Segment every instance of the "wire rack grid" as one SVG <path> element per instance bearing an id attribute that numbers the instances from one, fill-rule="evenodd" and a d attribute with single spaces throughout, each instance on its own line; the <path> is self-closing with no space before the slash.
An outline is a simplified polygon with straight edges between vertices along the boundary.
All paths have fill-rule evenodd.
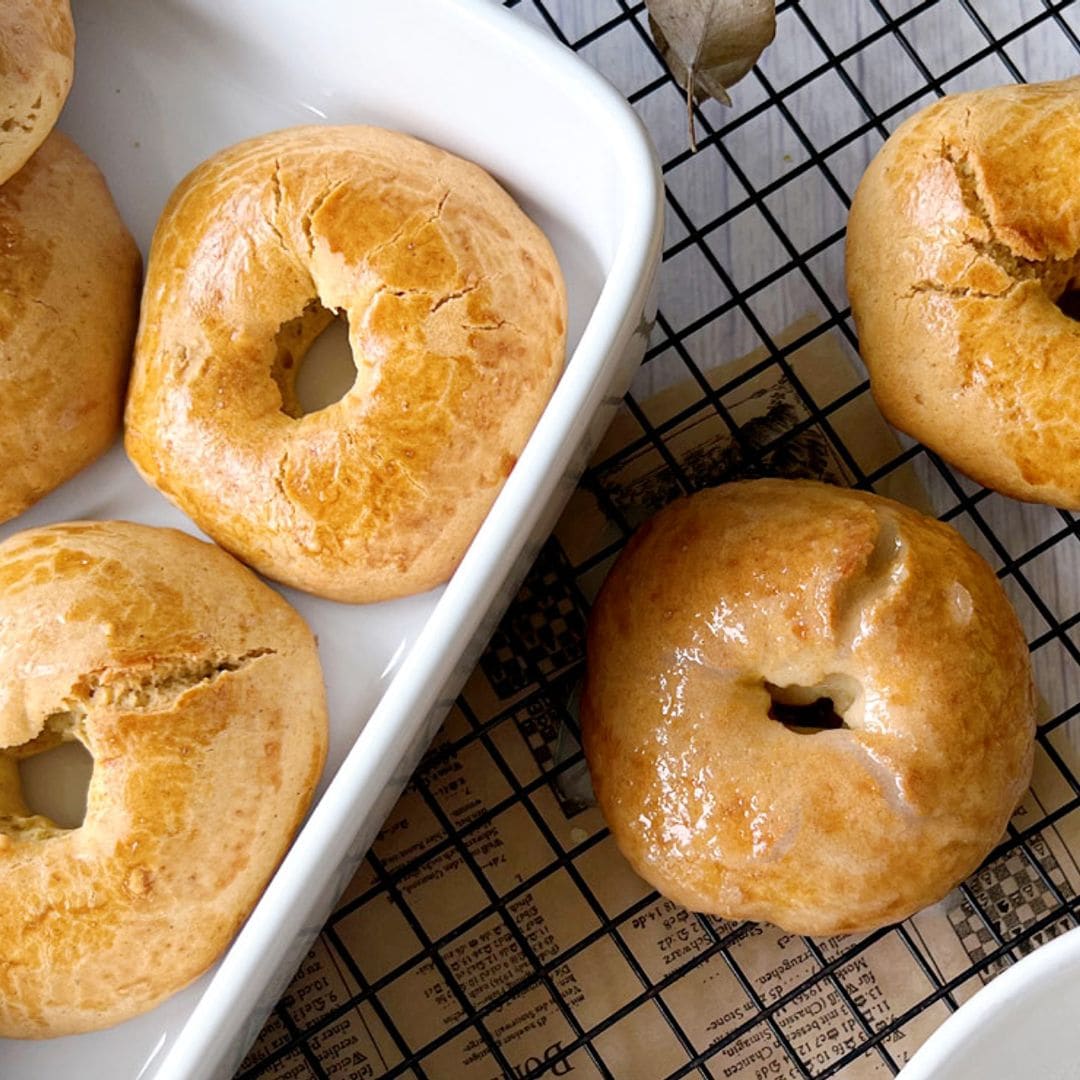
<path id="1" fill-rule="evenodd" d="M 644 367 L 624 403 L 631 433 L 610 458 L 595 461 L 580 483 L 608 520 L 608 535 L 583 557 L 551 539 L 480 663 L 489 684 L 500 688 L 501 706 L 480 711 L 467 688 L 404 798 L 429 822 L 429 842 L 415 853 L 377 843 L 327 925 L 316 949 L 343 989 L 301 1009 L 297 986 L 281 1001 L 239 1077 L 450 1077 L 468 1052 L 487 1059 L 486 1076 L 715 1077 L 816 1077 L 896 1074 L 909 1052 L 904 1039 L 920 1016 L 943 1020 L 973 987 L 1080 919 L 1080 899 L 1047 850 L 1047 831 L 1080 820 L 1080 779 L 1068 765 L 1066 748 L 1080 743 L 1080 529 L 1072 513 L 1018 505 L 973 485 L 920 445 L 906 442 L 885 460 L 865 458 L 850 435 L 870 401 L 842 283 L 844 220 L 854 186 L 874 151 L 902 119 L 943 93 L 998 83 L 1062 77 L 1080 70 L 1080 13 L 1072 0 L 781 0 L 776 41 L 734 93 L 736 108 L 697 107 L 698 152 L 687 150 L 683 97 L 665 69 L 648 32 L 644 4 L 618 0 L 508 0 L 508 5 L 597 66 L 617 84 L 648 125 L 663 158 L 668 215 L 658 317 Z M 963 966 L 946 973 L 929 958 L 912 921 L 860 937 L 798 941 L 794 976 L 770 987 L 745 966 L 743 945 L 754 928 L 681 911 L 645 891 L 620 907 L 588 868 L 610 838 L 602 826 L 566 831 L 544 810 L 553 791 L 583 768 L 574 735 L 574 688 L 580 680 L 588 599 L 636 523 L 610 492 L 609 475 L 635 455 L 655 453 L 673 495 L 707 483 L 672 448 L 673 436 L 705 415 L 722 425 L 744 472 L 763 471 L 810 430 L 820 435 L 849 483 L 880 491 L 900 469 L 915 469 L 937 515 L 956 526 L 993 564 L 1020 613 L 1048 711 L 1038 731 L 1038 751 L 1057 778 L 1059 797 L 1013 825 L 980 874 L 961 886 L 965 931 L 975 944 Z M 437 867 L 471 873 L 479 892 L 469 914 L 434 930 L 407 899 L 413 882 Z M 797 419 L 774 437 L 750 439 L 735 414 L 738 391 L 773 370 L 798 401 Z M 633 991 L 598 1015 L 573 989 L 574 963 L 600 948 L 633 977 Z M 867 957 L 884 947 L 901 948 L 921 990 L 882 1014 L 860 978 Z M 542 1058 L 514 1058 L 501 1019 L 526 999 L 542 1001 L 562 1035 Z M 374 973 L 345 939 L 349 920 L 375 909 L 415 946 Z M 506 881 L 493 874 L 484 849 L 492 824 L 512 814 L 522 819 L 540 853 Z M 556 875 L 569 884 L 581 913 L 579 931 L 565 939 L 535 932 L 533 900 Z M 853 379 L 826 401 L 798 359 L 805 347 L 824 340 L 849 357 Z M 463 811 L 448 810 L 443 790 L 456 782 L 449 762 L 479 754 L 492 774 L 492 794 Z M 794 1009 L 824 993 L 844 1017 L 824 1056 L 789 1021 Z M 345 1018 L 358 1016 L 380 1031 L 391 1052 L 343 1065 L 331 1037 Z M 681 999 L 722 982 L 740 1003 L 710 1032 L 685 1024 Z M 634 945 L 641 923 L 658 917 L 671 923 L 669 953 L 658 967 Z M 546 751 L 534 775 L 522 774 L 502 736 L 509 726 Z M 496 943 L 503 968 L 481 995 L 470 980 L 469 956 Z M 694 388 L 689 401 L 659 418 L 647 401 L 655 391 L 678 381 Z M 390 1001 L 422 986 L 414 1014 L 441 1007 L 439 1023 L 406 1023 Z M 610 1048 L 631 1031 L 649 1051 L 629 1073 Z M 761 357 L 720 382 L 709 375 L 716 365 L 758 348 Z M 1040 901 L 1020 904 L 1001 881 L 1014 882 Z M 724 1055 L 734 1047 L 750 1048 L 740 1072 Z"/>

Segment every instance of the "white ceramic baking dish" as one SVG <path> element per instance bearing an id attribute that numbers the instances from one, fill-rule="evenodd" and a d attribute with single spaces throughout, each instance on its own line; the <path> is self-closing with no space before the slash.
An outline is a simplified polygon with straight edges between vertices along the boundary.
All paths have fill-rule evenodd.
<path id="1" fill-rule="evenodd" d="M 77 1076 L 82 1080 L 190 1080 L 231 1075 L 395 800 L 539 543 L 551 525 L 644 350 L 661 230 L 663 184 L 645 132 L 624 100 L 595 72 L 513 14 L 486 0 L 261 0 L 258 5 L 237 0 L 74 0 L 78 38 L 76 82 L 61 124 L 99 163 L 144 252 L 165 197 L 187 170 L 216 149 L 258 132 L 298 123 L 369 122 L 405 130 L 480 162 L 509 188 L 552 240 L 568 283 L 569 362 L 552 401 L 490 515 L 450 584 L 424 596 L 356 609 L 288 593 L 317 631 L 328 684 L 332 730 L 330 758 L 313 812 L 250 920 L 217 968 L 152 1013 L 108 1031 L 39 1043 L 0 1041 L 0 1076 L 7 1080 Z M 138 479 L 118 446 L 109 455 L 0 533 L 50 521 L 82 517 L 121 517 L 197 530 Z"/>
<path id="2" fill-rule="evenodd" d="M 900 1074 L 900 1080 L 1016 1080 L 1022 1076 L 1046 1080 L 1077 1080 L 1080 1070 L 1080 927 L 1068 932 L 1020 960 L 965 1003 L 927 1040 Z"/>

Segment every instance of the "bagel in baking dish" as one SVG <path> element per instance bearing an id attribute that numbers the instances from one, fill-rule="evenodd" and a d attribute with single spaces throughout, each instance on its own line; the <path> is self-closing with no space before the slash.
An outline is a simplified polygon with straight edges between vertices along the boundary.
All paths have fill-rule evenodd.
<path id="1" fill-rule="evenodd" d="M 0 188 L 0 394 L 5 406 L 0 421 L 0 522 L 18 514 L 101 455 L 118 435 L 138 309 L 142 257 L 119 215 L 101 173 L 69 138 L 54 131 L 22 169 Z"/>
<path id="2" fill-rule="evenodd" d="M 224 950 L 259 897 L 306 811 L 325 758 L 328 722 L 316 642 L 302 619 L 281 597 L 223 551 L 175 530 L 105 521 L 53 525 L 16 534 L 0 548 L 0 1037 L 52 1037 L 109 1026 L 151 1008 L 205 970 Z M 25 806 L 18 781 L 17 762 L 67 740 L 80 740 L 94 759 L 83 823 L 66 830 Z"/>
<path id="3" fill-rule="evenodd" d="M 128 452 L 140 472 L 227 549 L 275 580 L 342 601 L 376 601 L 429 588 L 449 578 L 509 474 L 563 369 L 566 325 L 565 291 L 557 262 L 546 238 L 502 189 L 477 166 L 410 137 L 375 127 L 300 127 L 258 137 L 222 151 L 194 170 L 172 194 L 153 237 L 126 419 Z M 297 405 L 294 383 L 304 352 L 335 313 L 346 313 L 357 378 L 342 400 L 305 416 Z"/>

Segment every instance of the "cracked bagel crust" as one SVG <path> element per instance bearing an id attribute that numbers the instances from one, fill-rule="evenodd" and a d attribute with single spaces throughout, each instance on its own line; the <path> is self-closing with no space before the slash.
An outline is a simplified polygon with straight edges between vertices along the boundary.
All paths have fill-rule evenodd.
<path id="1" fill-rule="evenodd" d="M 4 0 L 0 7 L 0 185 L 20 170 L 53 129 L 67 96 L 73 78 L 75 35 L 68 0 Z"/>
<path id="2" fill-rule="evenodd" d="M 101 173 L 70 139 L 54 131 L 24 167 L 0 189 L 0 397 L 4 402 L 4 419 L 0 426 L 0 522 L 15 516 L 101 455 L 117 436 L 137 317 L 141 258 L 134 241 L 121 220 Z"/>
<path id="3" fill-rule="evenodd" d="M 53 1037 L 106 1027 L 150 1009 L 204 971 L 222 953 L 259 897 L 307 809 L 325 759 L 327 735 L 325 696 L 315 642 L 303 619 L 283 599 L 223 551 L 180 532 L 121 522 L 77 522 L 24 531 L 0 545 L 0 1037 Z M 80 740 L 95 759 L 83 825 L 67 831 L 28 810 L 19 791 L 15 761 L 70 739 Z"/>
<path id="4" fill-rule="evenodd" d="M 1080 509 L 1080 324 L 1057 306 L 1063 295 L 1080 287 L 1080 78 L 1058 82 L 996 88 L 946 97 L 903 122 L 872 161 L 857 189 L 848 223 L 847 287 L 874 396 L 888 421 L 930 447 L 979 482 L 1016 498 Z"/>
<path id="5" fill-rule="evenodd" d="M 763 480 L 729 484 L 676 501 L 645 524 L 632 539 L 608 576 L 591 614 L 581 715 L 583 742 L 598 801 L 618 846 L 638 873 L 666 896 L 688 908 L 728 918 L 769 921 L 791 932 L 820 935 L 864 931 L 904 918 L 941 897 L 974 869 L 999 840 L 1030 779 L 1033 757 L 1035 698 L 1025 637 L 994 573 L 952 529 L 888 499 L 808 481 Z M 812 687 L 804 702 L 831 695 L 847 726 L 803 734 L 770 717 L 771 695 Z"/>
<path id="6" fill-rule="evenodd" d="M 318 126 L 278 131 L 226 149 L 195 169 L 175 190 L 158 224 L 151 251 L 126 422 L 126 449 L 141 473 L 222 545 L 271 578 L 332 599 L 366 603 L 423 590 L 449 578 L 518 457 L 563 368 L 567 301 L 559 268 L 547 239 L 497 184 L 477 166 L 413 138 L 376 128 Z M 330 316 L 317 305 L 347 314 L 357 380 L 341 400 L 315 413 L 300 416 L 293 385 L 299 359 Z"/>

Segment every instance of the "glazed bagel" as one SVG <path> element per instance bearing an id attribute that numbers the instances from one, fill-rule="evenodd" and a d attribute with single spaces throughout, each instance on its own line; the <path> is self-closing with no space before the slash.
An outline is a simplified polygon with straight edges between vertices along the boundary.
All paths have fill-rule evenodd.
<path id="1" fill-rule="evenodd" d="M 101 174 L 71 140 L 54 131 L 22 169 L 0 188 L 0 392 L 5 407 L 0 422 L 0 522 L 16 515 L 102 454 L 116 437 L 120 424 L 124 389 L 136 326 L 141 265 L 138 249 L 119 216 Z"/>
<path id="2" fill-rule="evenodd" d="M 299 824 L 322 768 L 327 738 L 323 687 L 315 643 L 303 620 L 284 600 L 224 552 L 176 531 L 119 522 L 87 522 L 52 526 L 20 533 L 0 545 L 0 1021 L 0 1037 L 50 1037 L 109 1026 L 150 1008 L 197 976 L 223 951 L 255 903 Z M 20 795 L 16 761 L 70 739 L 80 740 L 95 759 L 82 826 L 68 830 L 29 812 Z"/>
<path id="3" fill-rule="evenodd" d="M 73 76 L 75 37 L 68 0 L 5 0 L 0 7 L 0 185 L 18 172 L 50 133 L 66 100 Z"/>
<path id="4" fill-rule="evenodd" d="M 565 348 L 565 292 L 548 240 L 502 189 L 478 167 L 407 136 L 372 127 L 298 127 L 256 138 L 215 155 L 182 181 L 163 212 L 153 240 L 126 419 L 128 453 L 146 480 L 167 495 L 221 545 L 273 579 L 334 599 L 364 603 L 424 590 L 449 578 L 519 455 L 561 372 Z M 335 310 L 346 313 L 357 379 L 340 402 L 302 416 L 292 387 L 301 357 Z"/>
<path id="5" fill-rule="evenodd" d="M 848 225 L 847 286 L 873 393 L 885 417 L 983 484 L 1014 497 L 1080 509 L 1080 243 L 1080 77 L 1061 82 L 1003 87 L 946 97 L 902 123 L 873 160 L 856 191 Z"/>
<path id="6" fill-rule="evenodd" d="M 1000 839 L 1032 770 L 1035 702 L 1025 637 L 994 573 L 951 529 L 887 499 L 807 481 L 759 480 L 706 490 L 669 506 L 640 529 L 615 564 L 592 610 L 581 717 L 584 746 L 597 798 L 618 845 L 637 873 L 678 904 L 724 917 L 769 921 L 790 932 L 826 935 L 867 930 L 904 918 L 941 897 L 974 869 Z"/>

